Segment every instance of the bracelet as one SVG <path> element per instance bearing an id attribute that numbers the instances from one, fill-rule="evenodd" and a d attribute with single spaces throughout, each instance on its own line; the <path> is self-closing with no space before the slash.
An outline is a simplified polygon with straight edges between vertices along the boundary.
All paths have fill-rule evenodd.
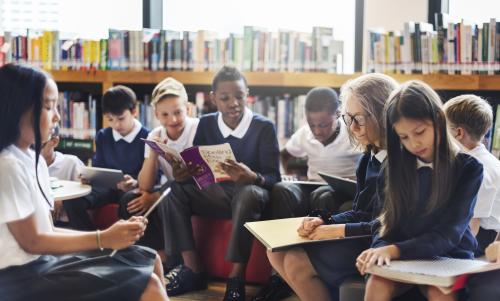
<path id="1" fill-rule="evenodd" d="M 97 229 L 96 234 L 97 245 L 100 251 L 104 251 L 104 249 L 101 243 L 101 234 L 99 229 L 98 231 Z"/>

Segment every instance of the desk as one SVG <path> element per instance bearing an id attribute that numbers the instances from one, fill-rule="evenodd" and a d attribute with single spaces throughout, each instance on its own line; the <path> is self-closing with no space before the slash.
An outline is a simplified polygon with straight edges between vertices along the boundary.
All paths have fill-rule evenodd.
<path id="1" fill-rule="evenodd" d="M 62 201 L 82 197 L 90 194 L 91 190 L 91 186 L 89 185 L 81 184 L 80 182 L 74 181 L 58 180 L 51 183 L 53 195 L 55 201 Z"/>

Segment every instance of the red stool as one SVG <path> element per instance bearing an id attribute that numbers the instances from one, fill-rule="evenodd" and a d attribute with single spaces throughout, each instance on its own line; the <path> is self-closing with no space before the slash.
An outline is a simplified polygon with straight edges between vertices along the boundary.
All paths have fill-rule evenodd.
<path id="1" fill-rule="evenodd" d="M 106 229 L 114 223 L 119 220 L 118 213 L 118 204 L 114 203 L 110 203 L 92 210 L 92 219 L 95 225 L 99 229 Z"/>
<path id="2" fill-rule="evenodd" d="M 223 278 L 227 278 L 230 272 L 232 264 L 224 259 L 231 232 L 232 224 L 231 220 L 220 220 L 203 218 L 198 216 L 193 216 L 192 219 L 193 230 L 196 247 L 207 270 L 211 276 Z M 266 255 L 266 251 L 262 244 L 254 240 L 251 255 L 247 266 L 246 275 L 246 281 L 250 282 L 263 284 L 267 283 L 269 277 L 271 272 L 271 268 Z"/>

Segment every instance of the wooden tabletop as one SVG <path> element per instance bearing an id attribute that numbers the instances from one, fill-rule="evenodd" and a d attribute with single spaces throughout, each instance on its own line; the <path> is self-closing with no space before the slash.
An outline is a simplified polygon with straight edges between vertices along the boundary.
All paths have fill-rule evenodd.
<path id="1" fill-rule="evenodd" d="M 62 201 L 82 197 L 90 194 L 91 190 L 91 186 L 83 184 L 77 181 L 58 180 L 51 183 L 51 187 L 53 191 L 54 201 Z"/>

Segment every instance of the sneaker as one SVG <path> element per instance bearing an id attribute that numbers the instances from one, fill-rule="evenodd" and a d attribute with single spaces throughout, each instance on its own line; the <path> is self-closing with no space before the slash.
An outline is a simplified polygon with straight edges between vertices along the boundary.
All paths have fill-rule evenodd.
<path id="1" fill-rule="evenodd" d="M 257 294 L 250 300 L 255 301 L 276 301 L 284 299 L 292 295 L 292 290 L 289 286 L 279 275 L 275 274 L 270 277 L 268 284 L 261 288 Z"/>
<path id="2" fill-rule="evenodd" d="M 205 272 L 195 273 L 190 269 L 186 266 L 182 264 L 169 271 L 165 276 L 166 288 L 167 294 L 170 296 L 174 296 L 197 290 L 203 290 L 207 288 L 207 278 Z"/>
<path id="3" fill-rule="evenodd" d="M 234 278 L 229 278 L 227 281 L 225 294 L 223 300 L 224 301 L 245 301 L 245 282 L 242 278 L 238 277 L 232 277 Z"/>

